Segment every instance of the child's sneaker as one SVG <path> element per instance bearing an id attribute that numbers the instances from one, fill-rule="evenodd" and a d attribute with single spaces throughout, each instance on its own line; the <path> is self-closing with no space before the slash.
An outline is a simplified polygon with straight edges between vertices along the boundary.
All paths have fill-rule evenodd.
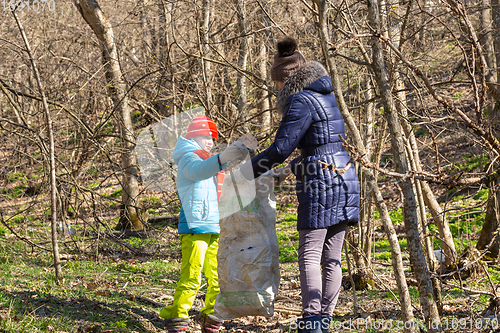
<path id="1" fill-rule="evenodd" d="M 215 333 L 219 331 L 223 324 L 223 320 L 220 319 L 213 315 L 202 313 L 200 315 L 201 325 L 201 329 L 202 333 Z"/>
<path id="2" fill-rule="evenodd" d="M 168 333 L 178 333 L 187 332 L 188 326 L 191 320 L 190 319 L 180 318 L 172 318 L 170 319 L 166 319 L 164 320 L 165 328 Z"/>

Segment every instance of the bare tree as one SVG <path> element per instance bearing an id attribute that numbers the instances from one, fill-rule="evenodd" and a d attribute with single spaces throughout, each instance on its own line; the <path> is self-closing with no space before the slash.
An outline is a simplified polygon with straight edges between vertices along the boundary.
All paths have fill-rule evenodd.
<path id="1" fill-rule="evenodd" d="M 36 63 L 23 27 L 17 15 L 15 9 L 12 13 L 20 32 L 28 54 L 29 58 L 36 80 L 38 88 L 42 101 L 47 129 L 48 147 L 44 143 L 44 150 L 48 152 L 50 180 L 51 224 L 51 235 L 52 239 L 55 276 L 57 281 L 62 280 L 63 278 L 60 260 L 59 247 L 57 237 L 57 199 L 55 153 L 54 137 L 52 120 L 44 89 Z"/>
<path id="2" fill-rule="evenodd" d="M 204 59 L 210 57 L 210 44 L 209 46 L 210 38 L 209 32 L 210 24 L 210 18 L 212 7 L 212 0 L 203 0 L 202 9 L 202 19 L 201 34 L 200 42 L 202 67 L 203 71 L 203 82 L 205 90 L 206 98 L 206 105 L 208 110 L 212 109 L 211 75 L 211 64 L 209 61 L 205 61 Z"/>
<path id="3" fill-rule="evenodd" d="M 401 302 L 401 309 L 404 322 L 413 322 L 414 318 L 411 306 L 411 299 L 405 277 L 401 254 L 401 249 L 385 203 L 383 197 L 371 169 L 366 169 L 365 173 L 369 189 L 373 194 L 378 209 L 387 234 L 391 249 L 393 267 Z M 327 44 L 329 40 L 328 32 L 326 24 L 328 15 L 327 6 L 327 1 L 315 0 L 315 3 L 318 9 L 319 31 L 323 56 L 326 61 L 329 72 L 332 79 L 333 86 L 339 108 L 355 144 L 360 151 L 365 152 L 365 148 L 359 132 L 344 100 L 336 64 L 334 58 L 328 56 L 328 49 Z M 412 324 L 408 327 L 404 327 L 405 332 L 416 332 Z"/>
<path id="4" fill-rule="evenodd" d="M 408 238 L 408 247 L 410 255 L 410 259 L 415 276 L 420 283 L 419 287 L 421 304 L 428 330 L 432 332 L 440 332 L 442 329 L 438 311 L 434 297 L 429 297 L 434 294 L 429 270 L 426 262 L 419 235 L 419 223 L 415 196 L 411 179 L 405 179 L 401 185 L 404 197 L 404 207 L 403 211 L 406 234 Z M 391 133 L 391 144 L 397 170 L 402 173 L 406 173 L 409 169 L 405 149 L 400 122 L 396 110 L 391 91 L 382 47 L 380 42 L 376 36 L 371 38 L 373 53 L 373 67 L 377 83 L 379 87 L 384 107 L 384 115 L 387 119 L 388 126 Z M 375 29 L 380 29 L 380 25 L 379 4 L 377 0 L 370 0 L 368 3 L 368 19 L 371 26 Z"/>
<path id="5" fill-rule="evenodd" d="M 259 26 L 266 29 L 263 35 L 262 41 L 259 44 L 259 74 L 262 79 L 266 80 L 268 77 L 268 60 L 269 54 L 266 41 L 273 41 L 273 37 L 271 31 L 271 24 L 265 12 L 266 10 L 266 1 L 261 1 L 262 8 L 260 8 L 259 13 L 260 18 L 259 22 Z M 261 90 L 259 88 L 258 98 L 260 102 L 258 111 L 263 112 L 261 117 L 263 129 L 265 131 L 271 130 L 271 122 L 270 99 L 270 95 L 264 82 Z"/>
<path id="6" fill-rule="evenodd" d="M 487 204 L 485 220 L 480 235 L 477 245 L 478 249 L 483 250 L 487 249 L 491 258 L 498 258 L 500 255 L 500 240 L 498 234 L 500 226 L 500 210 L 499 206 L 500 192 L 500 186 L 498 182 L 492 181 L 489 185 L 489 194 Z M 497 74 L 496 79 L 497 83 L 499 78 L 496 69 L 500 68 L 500 34 L 500 2 L 496 0 L 491 1 L 493 31 L 489 31 L 489 7 L 487 1 L 485 0 L 484 7 L 482 14 L 482 20 L 485 31 L 484 41 L 486 57 L 488 65 L 488 70 L 494 69 L 494 73 Z M 500 132 L 500 104 L 498 100 L 489 113 L 489 120 L 491 127 L 491 131 L 496 134 L 497 139 Z M 500 91 L 499 87 L 496 91 Z"/>
<path id="7" fill-rule="evenodd" d="M 120 67 L 119 57 L 117 47 L 114 38 L 113 30 L 110 23 L 95 0 L 90 0 L 82 1 L 74 0 L 74 4 L 80 12 L 83 18 L 92 29 L 101 43 L 103 62 L 106 66 L 107 72 L 108 93 L 113 101 L 114 107 L 113 113 L 117 113 L 121 135 L 121 161 L 123 170 L 122 185 L 123 189 L 122 202 L 122 209 L 120 221 L 120 228 L 130 228 L 139 230 L 144 228 L 144 215 L 139 208 L 138 196 L 139 196 L 138 176 L 137 159 L 135 153 L 135 139 L 128 101 Z"/>
<path id="8" fill-rule="evenodd" d="M 247 25 L 246 0 L 235 0 L 236 8 L 238 19 L 238 24 L 240 36 L 240 41 L 238 57 L 238 67 L 245 70 L 247 66 L 247 62 L 249 50 L 247 31 Z M 238 110 L 240 114 L 239 119 L 240 121 L 244 122 L 246 118 L 247 108 L 247 90 L 246 77 L 242 73 L 238 73 L 237 77 L 238 101 Z"/>

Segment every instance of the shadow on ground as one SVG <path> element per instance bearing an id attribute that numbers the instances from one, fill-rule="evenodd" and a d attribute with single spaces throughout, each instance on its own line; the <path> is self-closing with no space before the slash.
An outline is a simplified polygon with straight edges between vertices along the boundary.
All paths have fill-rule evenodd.
<path id="1" fill-rule="evenodd" d="M 117 299 L 118 293 L 111 293 L 109 302 L 93 300 L 82 297 L 66 299 L 57 297 L 47 293 L 32 291 L 12 291 L 0 290 L 0 294 L 12 300 L 11 307 L 16 314 L 23 315 L 30 315 L 42 318 L 60 318 L 75 322 L 75 332 L 99 332 L 102 328 L 110 326 L 110 323 L 125 322 L 127 331 L 134 330 L 140 332 L 155 332 L 159 329 L 163 328 L 162 320 L 153 312 L 147 311 L 140 307 L 140 304 L 134 305 L 129 304 L 123 300 Z"/>

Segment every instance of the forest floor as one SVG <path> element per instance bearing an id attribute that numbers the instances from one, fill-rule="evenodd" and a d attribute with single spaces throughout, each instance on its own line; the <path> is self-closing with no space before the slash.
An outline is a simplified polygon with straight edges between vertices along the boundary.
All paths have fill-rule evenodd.
<path id="1" fill-rule="evenodd" d="M 0 332 L 163 332 L 163 326 L 158 314 L 162 306 L 171 303 L 180 267 L 180 244 L 174 223 L 168 220 L 151 226 L 148 238 L 133 237 L 118 239 L 110 238 L 109 232 L 97 233 L 78 229 L 75 237 L 61 239 L 64 281 L 58 284 L 54 280 L 51 253 L 29 245 L 4 228 L 0 240 Z M 390 249 L 383 230 L 377 225 L 374 237 L 375 244 L 371 268 L 375 284 L 367 290 L 357 290 L 355 299 L 352 288 L 346 291 L 344 282 L 331 328 L 333 332 L 402 332 L 401 314 L 391 262 Z M 301 296 L 296 251 L 297 239 L 295 209 L 293 194 L 278 193 L 277 232 L 280 245 L 280 266 L 281 280 L 273 317 L 245 317 L 225 322 L 223 332 L 289 332 L 292 324 L 301 314 Z M 490 263 L 487 269 L 488 275 L 481 274 L 462 281 L 462 286 L 473 292 L 443 284 L 442 294 L 444 303 L 443 326 L 447 332 L 493 332 L 481 318 L 490 301 L 491 281 L 495 286 L 500 280 L 500 267 L 495 263 Z M 419 308 L 418 289 L 412 279 L 399 208 L 391 211 L 398 232 L 417 323 L 422 324 L 423 318 Z M 28 220 L 27 227 L 18 235 L 50 249 L 47 227 L 47 235 L 40 235 L 28 225 L 35 223 Z M 200 332 L 197 316 L 202 307 L 206 285 L 205 280 L 190 313 L 193 320 L 189 331 Z M 350 277 L 344 255 L 342 260 L 344 279 Z M 460 240 L 478 238 L 475 234 L 462 233 Z M 10 225 L 19 230 L 21 221 L 11 221 Z M 450 281 L 459 286 L 460 281 Z M 41 236 L 47 243 L 40 243 Z M 472 205 L 473 197 L 467 200 Z"/>
<path id="2" fill-rule="evenodd" d="M 37 181 L 37 170 L 30 175 L 11 170 L 4 176 L 0 204 L 0 308 L 0 332 L 163 332 L 163 326 L 158 314 L 162 307 L 171 302 L 180 270 L 180 243 L 175 223 L 179 209 L 174 194 L 145 191 L 143 203 L 152 217 L 163 217 L 150 225 L 147 234 L 140 237 L 118 237 L 112 229 L 118 221 L 118 203 L 121 192 L 118 181 L 112 177 L 104 177 L 85 185 L 93 196 L 100 195 L 97 208 L 81 200 L 78 215 L 73 212 L 67 222 L 76 233 L 71 237 L 60 236 L 64 281 L 55 283 L 52 261 L 47 193 L 31 195 L 32 183 Z M 354 292 L 349 286 L 348 262 L 344 254 L 342 260 L 344 282 L 335 312 L 331 332 L 402 332 L 403 325 L 391 260 L 390 248 L 379 219 L 375 219 L 372 257 L 370 269 L 373 276 L 373 286 Z M 301 295 L 297 260 L 296 201 L 294 192 L 287 193 L 279 192 L 277 196 L 277 232 L 280 248 L 280 267 L 281 279 L 273 317 L 245 317 L 224 322 L 223 332 L 289 332 L 297 318 L 301 316 Z M 468 278 L 444 281 L 442 285 L 443 307 L 442 323 L 446 332 L 493 332 L 499 324 L 494 320 L 489 323 L 482 318 L 491 301 L 491 293 L 500 281 L 500 268 L 497 262 L 485 262 L 485 271 L 480 270 Z M 484 219 L 484 205 L 488 191 L 480 188 L 467 188 L 457 192 L 435 186 L 435 194 L 449 211 L 447 215 L 459 255 L 476 242 Z M 412 277 L 403 225 L 400 194 L 392 179 L 380 175 L 380 184 L 398 234 L 417 324 L 423 324 L 423 316 L 420 310 L 417 283 Z M 447 142 L 447 152 L 440 151 L 447 158 L 441 167 L 471 174 L 485 167 L 486 160 L 470 142 L 458 134 L 439 139 Z M 191 312 L 190 332 L 200 332 L 197 316 L 202 307 L 206 285 L 204 281 Z M 434 154 L 429 143 L 423 143 L 422 160 L 428 167 L 433 164 Z M 391 164 L 390 152 L 382 156 L 382 163 Z M 438 232 L 433 224 L 428 227 L 433 235 Z M 436 250 L 441 247 L 436 237 L 433 242 Z"/>

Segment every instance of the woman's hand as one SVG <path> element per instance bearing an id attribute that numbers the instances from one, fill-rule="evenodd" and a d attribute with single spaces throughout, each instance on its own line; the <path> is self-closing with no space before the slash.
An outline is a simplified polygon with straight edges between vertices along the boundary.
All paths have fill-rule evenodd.
<path id="1" fill-rule="evenodd" d="M 282 183 L 292 172 L 292 171 L 289 165 L 287 165 L 285 166 L 274 170 L 273 176 L 277 179 L 277 183 L 278 185 Z"/>

